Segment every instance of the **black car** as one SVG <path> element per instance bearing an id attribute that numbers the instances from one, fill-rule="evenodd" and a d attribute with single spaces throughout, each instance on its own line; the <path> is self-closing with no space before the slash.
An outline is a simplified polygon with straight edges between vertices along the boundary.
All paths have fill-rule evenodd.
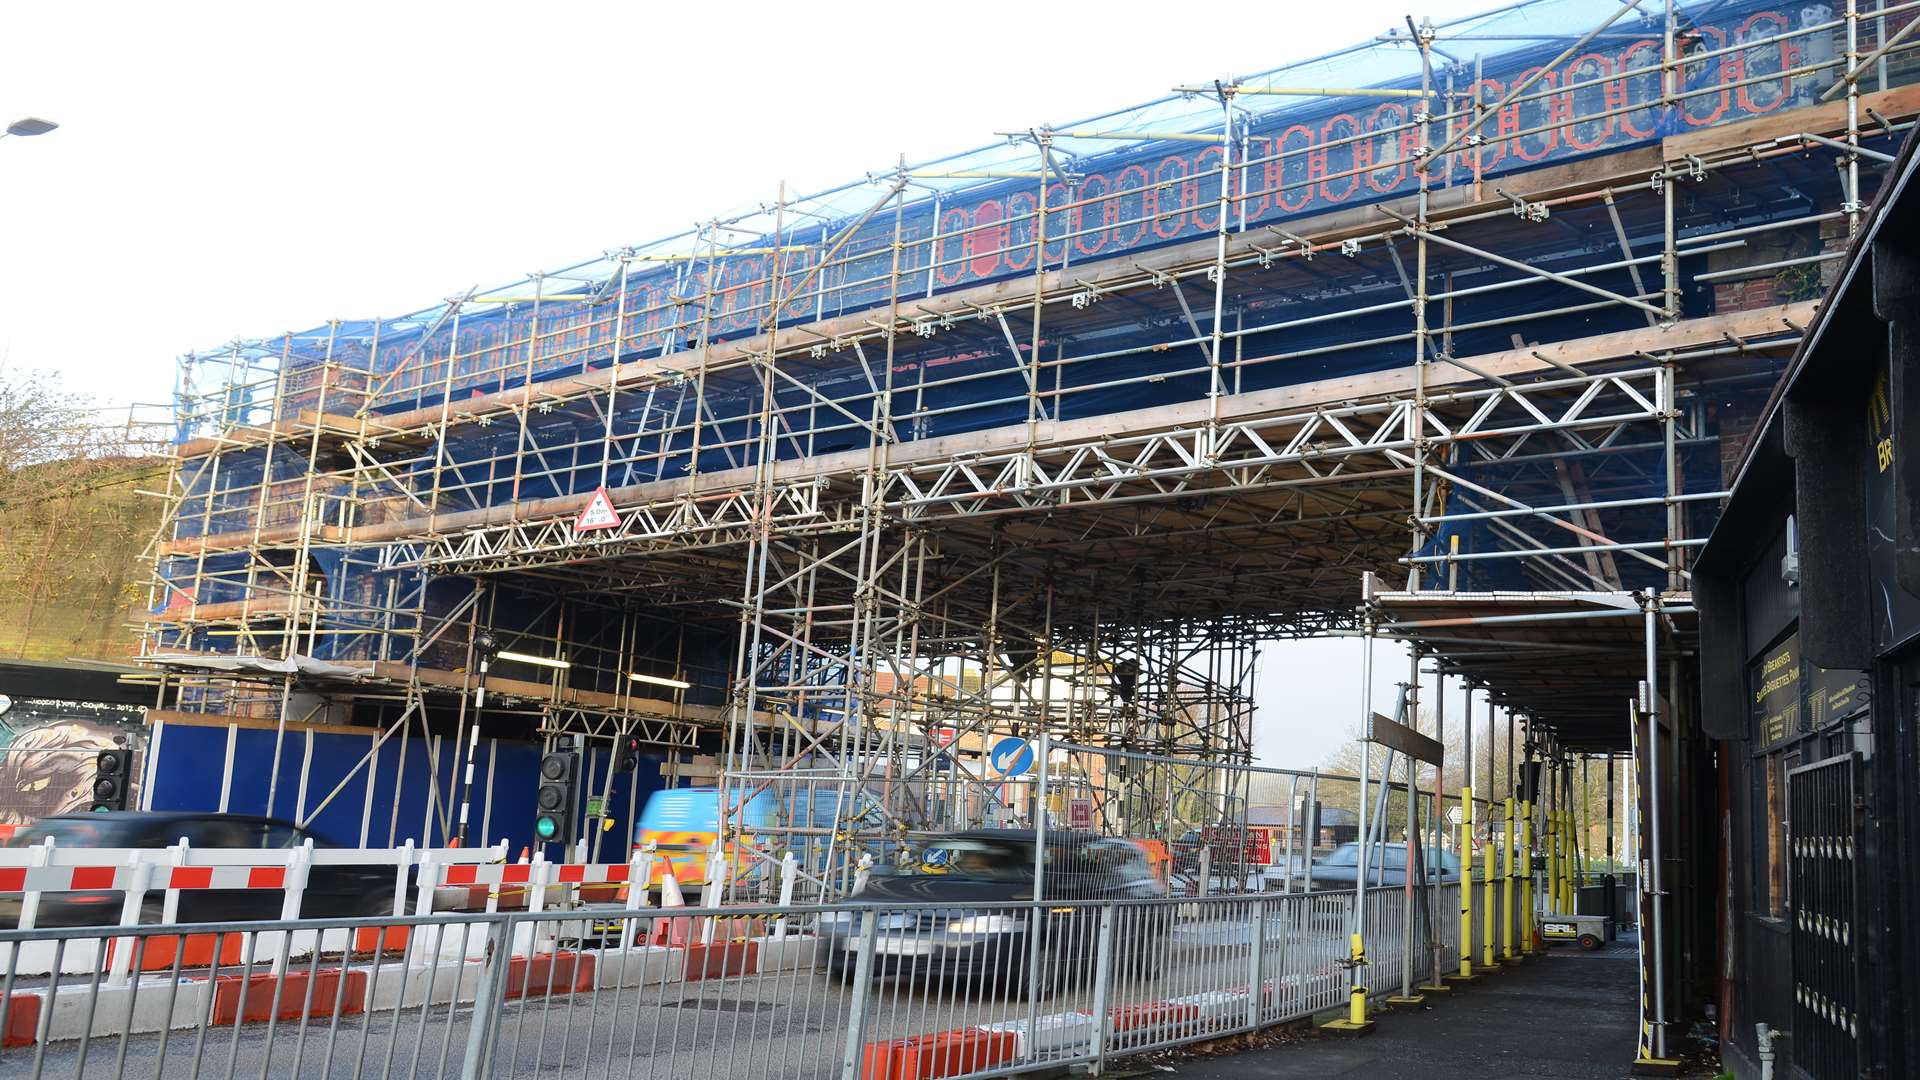
<path id="1" fill-rule="evenodd" d="M 926 989 L 965 993 L 1023 993 L 1034 954 L 1034 899 L 1036 836 L 1032 830 L 974 830 L 937 837 L 927 843 L 916 866 L 903 873 L 873 877 L 844 910 L 824 916 L 819 929 L 822 957 L 831 972 L 848 979 L 856 970 L 866 912 L 874 912 L 876 929 L 871 970 L 875 975 L 924 981 Z M 1093 974 L 1100 907 L 1072 901 L 1155 900 L 1166 895 L 1139 846 L 1130 841 L 1077 832 L 1047 832 L 1045 839 L 1045 911 L 1038 915 L 1041 990 Z M 1113 965 L 1139 970 L 1161 959 L 1168 912 L 1159 905 L 1137 904 L 1118 908 L 1113 929 Z M 937 908 L 888 909 L 890 904 L 942 904 Z"/>
<path id="2" fill-rule="evenodd" d="M 311 837 L 316 848 L 337 846 L 288 822 L 263 816 L 209 813 L 116 811 L 57 815 L 44 818 L 17 833 L 8 846 L 30 848 L 52 837 L 57 848 L 165 848 L 185 838 L 192 849 L 251 849 L 282 851 L 303 845 Z M 310 868 L 299 915 L 309 918 L 392 915 L 397 871 L 393 865 L 315 865 Z M 180 890 L 177 923 L 280 919 L 285 892 L 275 889 L 237 890 Z M 42 927 L 107 926 L 119 924 L 125 898 L 122 891 L 41 893 L 34 925 Z M 141 923 L 159 923 L 165 891 L 157 888 L 143 897 Z M 18 925 L 22 897 L 0 895 L 0 929 Z M 164 885 L 164 869 L 152 879 Z"/>

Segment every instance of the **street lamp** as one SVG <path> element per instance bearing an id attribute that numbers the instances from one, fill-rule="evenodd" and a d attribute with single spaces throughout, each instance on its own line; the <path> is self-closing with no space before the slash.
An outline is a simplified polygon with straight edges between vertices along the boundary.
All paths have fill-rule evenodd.
<path id="1" fill-rule="evenodd" d="M 55 130 L 59 125 L 55 122 L 37 117 L 24 117 L 9 124 L 1 137 L 9 136 L 26 137 L 41 135 Z"/>

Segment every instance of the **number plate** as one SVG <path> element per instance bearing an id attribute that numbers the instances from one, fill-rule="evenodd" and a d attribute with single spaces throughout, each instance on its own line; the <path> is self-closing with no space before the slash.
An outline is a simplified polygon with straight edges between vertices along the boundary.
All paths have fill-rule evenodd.
<path id="1" fill-rule="evenodd" d="M 934 943 L 928 940 L 892 938 L 883 937 L 876 940 L 874 950 L 876 955 L 911 956 L 926 956 L 933 952 Z M 861 943 L 856 937 L 846 941 L 844 947 L 849 952 L 858 952 Z"/>

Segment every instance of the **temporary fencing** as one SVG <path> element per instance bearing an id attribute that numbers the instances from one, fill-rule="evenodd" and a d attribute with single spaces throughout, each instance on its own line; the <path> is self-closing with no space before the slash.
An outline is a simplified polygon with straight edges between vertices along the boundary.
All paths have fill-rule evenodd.
<path id="1" fill-rule="evenodd" d="M 1342 1005 L 1357 974 L 1347 959 L 1353 893 L 1248 894 L 1136 901 L 864 903 L 800 907 L 586 908 L 399 917 L 0 931 L 7 960 L 0 995 L 0 1075 L 154 1077 L 181 1075 L 513 1077 L 562 1073 L 594 1077 L 891 1080 L 1012 1074 L 1082 1064 L 1258 1029 Z M 1450 919 L 1403 936 L 1405 888 L 1370 889 L 1366 962 L 1357 977 L 1383 998 L 1404 964 L 1451 963 Z M 110 939 L 126 951 L 132 976 L 117 981 L 109 964 L 53 965 L 43 978 L 19 969 L 30 946 L 99 956 Z M 214 942 L 198 961 L 173 945 L 183 932 Z"/>

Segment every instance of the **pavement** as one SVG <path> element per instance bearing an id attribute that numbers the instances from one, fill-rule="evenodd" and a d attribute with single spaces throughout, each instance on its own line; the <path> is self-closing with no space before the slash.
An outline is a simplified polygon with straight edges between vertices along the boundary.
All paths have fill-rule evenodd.
<path id="1" fill-rule="evenodd" d="M 1185 1080 L 1285 1080 L 1356 1076 L 1374 1080 L 1477 1080 L 1488 1077 L 1552 1077 L 1558 1080 L 1615 1080 L 1629 1075 L 1634 1048 L 1636 979 L 1633 947 L 1629 939 L 1588 954 L 1561 947 L 1464 988 L 1430 998 L 1427 1005 L 1401 1008 L 1380 1015 L 1373 1034 L 1355 1039 L 1315 1032 L 1289 1044 L 1227 1056 L 1171 1062 L 1174 1071 L 1153 1074 Z"/>

